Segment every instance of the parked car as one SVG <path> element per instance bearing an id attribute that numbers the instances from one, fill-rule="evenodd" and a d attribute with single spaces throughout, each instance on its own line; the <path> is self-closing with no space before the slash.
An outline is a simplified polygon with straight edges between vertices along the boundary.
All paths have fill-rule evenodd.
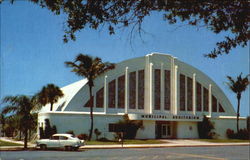
<path id="1" fill-rule="evenodd" d="M 44 150 L 48 148 L 64 148 L 66 150 L 78 150 L 80 146 L 84 146 L 84 140 L 81 140 L 76 137 L 75 137 L 71 134 L 55 134 L 49 139 L 41 139 L 36 141 L 37 147 L 40 147 L 40 149 Z"/>

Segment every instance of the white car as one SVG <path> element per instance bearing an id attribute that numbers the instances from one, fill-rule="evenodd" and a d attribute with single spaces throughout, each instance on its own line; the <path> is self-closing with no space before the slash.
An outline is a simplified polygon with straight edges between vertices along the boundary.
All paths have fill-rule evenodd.
<path id="1" fill-rule="evenodd" d="M 76 137 L 75 137 L 71 134 L 55 134 L 49 139 L 41 139 L 36 141 L 37 147 L 39 147 L 44 150 L 48 148 L 64 148 L 66 150 L 79 150 L 77 149 L 81 146 L 84 146 L 84 140 L 81 140 Z"/>

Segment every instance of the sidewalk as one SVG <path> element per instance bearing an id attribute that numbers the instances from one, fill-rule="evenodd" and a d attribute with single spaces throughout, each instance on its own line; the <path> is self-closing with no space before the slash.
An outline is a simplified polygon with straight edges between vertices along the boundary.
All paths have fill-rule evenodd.
<path id="1" fill-rule="evenodd" d="M 88 149 L 112 149 L 131 148 L 157 148 L 176 147 L 203 147 L 222 146 L 250 146 L 250 144 L 248 143 L 217 143 L 207 142 L 196 140 L 191 140 L 179 139 L 177 140 L 162 140 L 164 143 L 164 141 L 167 143 L 157 144 L 126 144 L 122 146 L 121 144 L 109 145 L 87 145 L 80 147 L 81 150 Z M 23 146 L 2 146 L 1 145 L 0 150 L 19 150 L 23 148 Z M 0 137 L 0 140 L 17 143 L 22 144 L 24 143 L 21 141 L 15 141 L 4 137 Z M 32 149 L 35 149 L 36 145 L 34 144 L 28 143 L 28 147 Z"/>
<path id="2" fill-rule="evenodd" d="M 157 148 L 176 147 L 203 147 L 222 146 L 250 146 L 250 144 L 248 143 L 218 143 L 206 142 L 195 140 L 163 140 L 161 141 L 165 141 L 168 143 L 156 144 L 126 144 L 122 146 L 123 145 L 89 145 L 83 146 L 79 149 L 107 149 L 124 148 Z"/>

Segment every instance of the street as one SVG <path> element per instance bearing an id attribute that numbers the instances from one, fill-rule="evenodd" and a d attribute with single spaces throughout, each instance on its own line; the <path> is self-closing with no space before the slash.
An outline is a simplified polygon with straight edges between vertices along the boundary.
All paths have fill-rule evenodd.
<path id="1" fill-rule="evenodd" d="M 220 146 L 218 147 L 182 147 L 160 148 L 153 148 L 135 149 L 137 148 L 129 149 L 102 149 L 82 150 L 74 152 L 58 151 L 54 150 L 46 151 L 3 151 L 0 153 L 1 157 L 1 160 L 53 160 L 57 159 L 64 160 L 90 160 L 88 159 L 95 160 L 178 160 L 238 160 L 249 160 L 249 146 Z"/>

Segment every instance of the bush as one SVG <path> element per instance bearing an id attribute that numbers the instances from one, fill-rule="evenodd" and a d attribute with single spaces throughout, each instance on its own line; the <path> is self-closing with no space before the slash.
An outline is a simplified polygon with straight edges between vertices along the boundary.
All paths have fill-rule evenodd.
<path id="1" fill-rule="evenodd" d="M 135 139 L 136 134 L 138 129 L 143 127 L 142 121 L 136 121 L 130 120 L 127 114 L 126 113 L 123 117 L 123 120 L 121 120 L 117 123 L 123 131 L 124 135 L 123 136 L 124 139 Z M 118 135 L 119 137 L 119 133 L 115 133 Z"/>
<path id="2" fill-rule="evenodd" d="M 78 138 L 82 140 L 87 140 L 88 138 L 88 134 L 86 134 L 82 133 L 82 134 L 77 135 Z"/>
<path id="3" fill-rule="evenodd" d="M 214 126 L 208 118 L 204 115 L 203 120 L 202 122 L 198 122 L 198 130 L 199 138 L 206 139 L 212 139 L 215 134 L 216 134 L 215 132 L 211 132 L 212 129 L 214 129 Z"/>
<path id="4" fill-rule="evenodd" d="M 96 140 L 98 140 L 98 138 L 101 134 L 101 132 L 96 128 L 95 127 L 94 132 L 96 136 Z"/>
<path id="5" fill-rule="evenodd" d="M 44 138 L 50 138 L 52 135 L 57 133 L 57 130 L 55 125 L 52 126 L 54 127 L 51 127 L 49 119 L 45 119 L 45 129 L 43 133 L 44 133 L 43 139 Z"/>
<path id="6" fill-rule="evenodd" d="M 231 139 L 238 139 L 249 140 L 250 138 L 250 131 L 246 129 L 240 129 L 238 133 L 235 133 L 234 130 L 228 129 L 227 129 L 226 133 L 228 138 Z"/>

